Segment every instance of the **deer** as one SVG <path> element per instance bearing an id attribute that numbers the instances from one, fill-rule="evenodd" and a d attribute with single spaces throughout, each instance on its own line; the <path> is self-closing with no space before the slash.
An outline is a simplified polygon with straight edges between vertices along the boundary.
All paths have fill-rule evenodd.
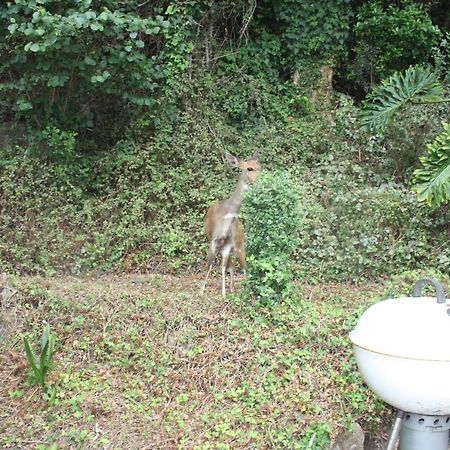
<path id="1" fill-rule="evenodd" d="M 257 150 L 249 160 L 240 160 L 230 153 L 226 152 L 225 156 L 228 163 L 231 167 L 240 169 L 241 171 L 237 185 L 231 196 L 227 199 L 215 202 L 207 211 L 205 218 L 205 233 L 209 243 L 209 248 L 207 256 L 207 264 L 208 270 L 202 288 L 202 294 L 204 293 L 209 275 L 213 267 L 217 252 L 221 254 L 222 290 L 222 295 L 226 297 L 226 276 L 227 270 L 230 274 L 230 291 L 234 292 L 234 264 L 231 258 L 233 255 L 237 258 L 241 267 L 245 272 L 247 267 L 245 257 L 245 233 L 243 225 L 238 219 L 238 215 L 243 199 L 243 195 L 255 181 L 261 173 L 261 166 L 259 160 L 259 153 Z"/>

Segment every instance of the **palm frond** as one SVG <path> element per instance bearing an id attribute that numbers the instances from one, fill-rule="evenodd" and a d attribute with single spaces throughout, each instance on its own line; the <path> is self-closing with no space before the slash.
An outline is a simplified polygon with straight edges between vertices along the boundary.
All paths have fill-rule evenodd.
<path id="1" fill-rule="evenodd" d="M 450 202 L 450 124 L 443 123 L 444 130 L 440 134 L 435 137 L 433 143 L 427 145 L 428 151 L 427 155 L 420 158 L 422 166 L 414 172 L 414 183 L 413 190 L 417 193 L 419 201 L 426 201 L 430 206 L 437 207 L 443 204 Z"/>
<path id="2" fill-rule="evenodd" d="M 360 117 L 361 122 L 364 129 L 374 131 L 381 130 L 389 123 L 396 112 L 408 103 L 430 103 L 438 101 L 444 101 L 443 96 L 444 90 L 438 79 L 437 75 L 430 68 L 419 66 L 412 66 L 402 73 L 397 72 L 387 79 L 382 81 L 380 85 L 375 88 L 369 96 L 363 107 Z"/>

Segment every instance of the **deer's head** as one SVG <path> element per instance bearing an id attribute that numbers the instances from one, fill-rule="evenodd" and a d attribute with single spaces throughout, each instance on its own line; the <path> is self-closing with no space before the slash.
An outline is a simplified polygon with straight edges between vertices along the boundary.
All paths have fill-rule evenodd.
<path id="1" fill-rule="evenodd" d="M 258 177 L 261 173 L 261 166 L 259 162 L 259 153 L 260 152 L 256 151 L 249 160 L 241 160 L 237 158 L 233 155 L 227 152 L 226 154 L 226 158 L 229 164 L 233 167 L 239 168 L 241 171 L 241 175 L 246 183 L 249 184 L 253 183 Z"/>

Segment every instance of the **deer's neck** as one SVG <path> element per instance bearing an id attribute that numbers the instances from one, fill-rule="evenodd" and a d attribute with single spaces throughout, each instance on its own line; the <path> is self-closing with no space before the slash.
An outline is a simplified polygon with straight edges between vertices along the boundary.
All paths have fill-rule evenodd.
<path id="1" fill-rule="evenodd" d="M 250 187 L 241 174 L 238 183 L 232 195 L 228 200 L 229 212 L 233 214 L 237 214 L 241 206 L 243 199 L 243 193 Z"/>

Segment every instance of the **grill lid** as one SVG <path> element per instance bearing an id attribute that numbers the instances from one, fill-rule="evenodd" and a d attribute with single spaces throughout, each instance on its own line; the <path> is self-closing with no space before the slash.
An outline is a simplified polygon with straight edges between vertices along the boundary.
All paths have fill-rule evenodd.
<path id="1" fill-rule="evenodd" d="M 423 286 L 427 284 L 431 284 L 436 287 L 437 297 L 418 297 L 418 296 L 384 300 L 368 308 L 361 316 L 355 328 L 350 334 L 350 340 L 357 346 L 370 351 L 397 357 L 438 361 L 450 361 L 450 299 L 445 300 L 445 294 L 441 285 L 434 280 L 419 280 L 414 287 L 413 295 L 419 295 Z"/>

